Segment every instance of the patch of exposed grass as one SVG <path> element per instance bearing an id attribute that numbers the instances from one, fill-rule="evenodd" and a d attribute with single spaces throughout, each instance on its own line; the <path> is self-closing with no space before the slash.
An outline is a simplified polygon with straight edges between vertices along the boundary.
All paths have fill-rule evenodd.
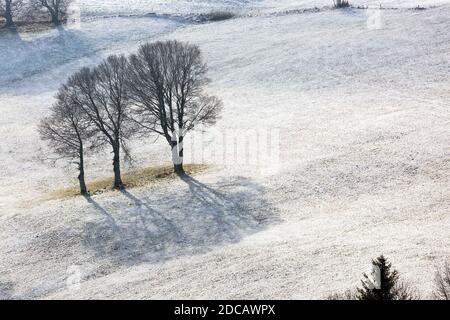
<path id="1" fill-rule="evenodd" d="M 156 166 L 147 168 L 133 170 L 122 174 L 122 179 L 127 189 L 149 185 L 157 182 L 176 178 L 177 176 L 174 172 L 173 166 Z M 113 177 L 109 177 L 92 181 L 87 183 L 88 189 L 91 195 L 99 194 L 113 190 L 112 189 L 113 181 Z M 80 195 L 78 186 L 52 191 L 45 200 L 52 200 L 68 198 L 78 196 Z M 185 172 L 189 175 L 205 171 L 208 167 L 207 165 L 191 164 L 184 165 Z"/>

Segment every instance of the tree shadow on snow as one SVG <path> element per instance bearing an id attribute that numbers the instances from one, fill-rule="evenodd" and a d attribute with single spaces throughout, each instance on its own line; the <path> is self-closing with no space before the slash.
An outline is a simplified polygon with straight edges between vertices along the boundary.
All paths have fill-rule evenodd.
<path id="1" fill-rule="evenodd" d="M 5 41 L 12 41 L 18 43 L 24 42 L 23 41 L 16 27 L 12 26 L 14 27 L 4 28 L 0 28 L 0 39 L 2 39 Z"/>
<path id="2" fill-rule="evenodd" d="M 121 191 L 125 201 L 121 200 L 119 205 L 115 204 L 102 206 L 88 196 L 87 201 L 101 214 L 96 222 L 90 222 L 85 225 L 84 244 L 99 257 L 106 258 L 122 264 L 133 264 L 141 262 L 158 262 L 179 256 L 204 253 L 218 246 L 239 242 L 243 237 L 261 231 L 269 225 L 280 221 L 277 212 L 265 199 L 264 189 L 247 178 L 237 177 L 209 186 L 189 176 L 180 177 L 188 185 L 176 190 L 172 190 L 160 197 L 139 196 L 127 190 Z"/>
<path id="3" fill-rule="evenodd" d="M 15 29 L 5 32 L 0 32 L 0 89 L 7 90 L 11 86 L 15 86 L 16 82 L 28 77 L 53 69 L 92 53 L 93 49 L 83 34 L 80 30 L 70 29 L 66 29 L 61 26 L 39 35 L 32 35 L 32 39 L 24 39 Z"/>

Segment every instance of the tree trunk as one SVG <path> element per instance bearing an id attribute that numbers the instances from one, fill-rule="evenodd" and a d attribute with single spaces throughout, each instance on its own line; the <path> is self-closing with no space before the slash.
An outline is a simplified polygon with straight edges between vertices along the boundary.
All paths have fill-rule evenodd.
<path id="1" fill-rule="evenodd" d="M 85 195 L 88 193 L 85 181 L 84 162 L 84 160 L 83 147 L 80 147 L 80 151 L 79 168 L 79 174 L 78 178 L 80 187 L 80 193 L 81 195 Z"/>
<path id="2" fill-rule="evenodd" d="M 11 1 L 6 1 L 5 6 L 5 10 L 4 14 L 5 22 L 6 22 L 4 26 L 4 27 L 9 28 L 7 27 L 12 27 L 14 24 L 12 14 L 12 9 L 11 5 L 12 5 Z"/>
<path id="3" fill-rule="evenodd" d="M 185 173 L 183 165 L 184 149 L 183 143 L 184 137 L 179 137 L 177 142 L 175 141 L 172 146 L 173 159 L 174 165 L 174 170 L 176 174 L 181 175 Z"/>
<path id="4" fill-rule="evenodd" d="M 120 146 L 114 146 L 113 148 L 114 156 L 113 160 L 114 174 L 114 183 L 113 188 L 116 189 L 124 189 L 124 186 L 121 178 L 120 159 Z"/>
<path id="5" fill-rule="evenodd" d="M 185 174 L 184 168 L 183 167 L 183 163 L 179 164 L 174 164 L 174 170 L 176 174 L 180 175 Z"/>
<path id="6" fill-rule="evenodd" d="M 59 8 L 55 8 L 49 5 L 45 5 L 45 7 L 48 11 L 51 17 L 51 21 L 54 25 L 58 26 L 61 24 L 59 14 L 60 16 Z"/>
<path id="7" fill-rule="evenodd" d="M 50 13 L 52 14 L 51 15 L 52 23 L 57 26 L 61 25 L 61 21 L 60 21 L 58 12 L 54 11 Z"/>

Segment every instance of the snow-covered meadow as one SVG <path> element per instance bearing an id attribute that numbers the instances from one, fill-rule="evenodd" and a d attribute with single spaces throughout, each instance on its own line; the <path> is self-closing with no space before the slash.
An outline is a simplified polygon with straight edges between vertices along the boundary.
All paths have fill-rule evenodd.
<path id="1" fill-rule="evenodd" d="M 430 0 L 352 0 L 353 5 L 382 7 L 386 10 L 345 9 L 302 13 L 302 9 L 331 5 L 329 0 L 246 0 L 146 1 L 78 0 L 82 15 L 80 26 L 31 34 L 0 35 L 0 155 L 0 298 L 281 298 L 320 299 L 357 285 L 361 274 L 369 268 L 370 260 L 383 252 L 425 299 L 432 294 L 434 270 L 450 258 L 450 154 L 449 150 L 450 134 L 450 1 Z M 156 185 L 94 196 L 88 201 L 83 197 L 60 200 L 45 200 L 47 194 L 55 189 L 76 184 L 75 170 L 60 163 L 53 168 L 44 160 L 48 150 L 35 131 L 39 120 L 47 114 L 55 92 L 68 76 L 82 66 L 92 66 L 111 53 L 132 53 L 142 43 L 160 39 L 176 39 L 198 44 L 203 51 L 212 82 L 208 90 L 222 99 L 225 107 L 219 124 L 203 135 L 193 135 L 187 145 L 190 162 L 211 164 L 207 171 L 183 180 L 169 180 Z M 163 141 L 150 140 L 132 144 L 136 167 L 170 163 L 170 153 Z M 271 157 L 265 158 L 259 142 L 259 162 L 253 163 L 246 152 L 235 152 L 229 139 L 244 135 L 251 140 L 270 135 Z M 237 12 L 238 18 L 220 22 L 199 24 L 180 18 L 221 9 Z M 111 175 L 109 154 L 102 154 L 88 160 L 88 180 Z M 168 14 L 164 18 L 145 15 L 149 13 Z M 412 10 L 419 5 L 427 10 Z"/>

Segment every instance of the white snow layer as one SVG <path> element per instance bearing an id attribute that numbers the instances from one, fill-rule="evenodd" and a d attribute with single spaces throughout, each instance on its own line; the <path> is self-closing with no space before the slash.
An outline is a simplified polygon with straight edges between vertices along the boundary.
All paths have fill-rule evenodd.
<path id="1" fill-rule="evenodd" d="M 275 10 L 332 6 L 334 0 L 197 0 L 193 1 L 187 0 L 173 0 L 169 1 L 159 0 L 77 0 L 76 5 L 82 9 L 83 14 L 88 16 L 95 15 L 137 14 L 142 13 L 173 13 L 180 14 L 204 12 L 219 10 L 243 11 L 252 10 Z M 431 6 L 449 3 L 449 0 L 353 0 L 349 2 L 355 6 L 409 7 L 426 6 Z"/>
<path id="2" fill-rule="evenodd" d="M 0 39 L 0 98 L 0 155 L 0 298 L 321 298 L 357 285 L 372 258 L 384 253 L 405 278 L 427 298 L 432 293 L 434 269 L 450 257 L 449 204 L 450 197 L 449 110 L 450 7 L 438 1 L 401 1 L 395 6 L 440 5 L 426 10 L 382 10 L 379 28 L 370 28 L 366 10 L 327 10 L 316 13 L 285 13 L 285 7 L 321 5 L 329 1 L 217 1 L 224 6 L 244 5 L 269 9 L 275 13 L 206 24 L 190 24 L 169 19 L 129 18 L 89 19 L 80 28 Z M 45 202 L 41 200 L 51 190 L 76 183 L 74 168 L 62 166 L 50 167 L 43 159 L 48 151 L 35 132 L 38 121 L 47 114 L 58 86 L 78 67 L 95 64 L 110 53 L 129 53 L 141 43 L 157 39 L 177 39 L 199 44 L 210 67 L 212 83 L 208 90 L 224 99 L 223 119 L 204 137 L 206 144 L 187 144 L 193 159 L 201 152 L 206 163 L 217 164 L 208 171 L 185 180 L 164 182 L 160 185 L 95 196 L 88 201 L 82 198 Z M 245 155 L 222 147 L 221 133 L 231 130 L 279 131 L 279 163 L 273 163 L 276 172 L 262 174 L 258 166 L 246 163 Z M 132 145 L 137 167 L 169 162 L 169 151 L 163 141 L 150 140 Z M 107 152 L 92 158 L 88 164 L 88 179 L 110 175 L 110 156 Z M 186 12 L 215 3 L 211 1 L 146 1 L 149 7 L 167 4 Z M 226 167 L 218 164 L 212 151 L 215 147 L 231 161 Z M 98 1 L 97 7 L 85 6 L 91 10 L 111 10 L 113 1 Z M 142 7 L 136 1 L 126 8 Z M 364 5 L 376 1 L 355 1 Z M 190 3 L 187 10 L 179 3 Z"/>

